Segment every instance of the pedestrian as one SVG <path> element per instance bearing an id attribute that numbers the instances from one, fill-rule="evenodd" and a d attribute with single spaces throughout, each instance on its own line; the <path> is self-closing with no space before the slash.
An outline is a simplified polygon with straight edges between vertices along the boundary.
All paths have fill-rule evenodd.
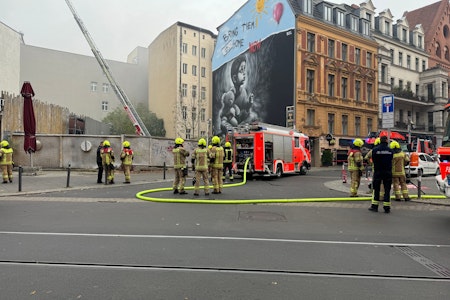
<path id="1" fill-rule="evenodd" d="M 390 193 L 392 181 L 392 169 L 393 151 L 389 148 L 388 143 L 388 139 L 385 135 L 380 138 L 380 144 L 372 150 L 372 158 L 374 166 L 373 183 L 374 193 L 371 206 L 369 210 L 373 212 L 378 212 L 378 208 L 380 199 L 380 189 L 381 183 L 383 183 L 384 189 L 383 207 L 385 213 L 390 213 L 391 206 L 390 199 Z"/>
<path id="2" fill-rule="evenodd" d="M 101 154 L 103 169 L 105 170 L 107 183 L 112 184 L 114 184 L 114 163 L 115 159 L 113 149 L 112 149 L 109 141 L 104 139 L 103 143 L 103 147 L 101 150 Z"/>
<path id="3" fill-rule="evenodd" d="M 401 149 L 400 145 L 397 141 L 393 141 L 390 143 L 390 147 L 394 152 L 393 156 L 392 177 L 394 192 L 396 201 L 401 201 L 401 195 L 405 201 L 410 201 L 410 199 L 406 182 L 405 166 L 409 163 L 409 158 Z"/>
<path id="4" fill-rule="evenodd" d="M 228 169 L 229 180 L 232 181 L 233 181 L 234 177 L 233 176 L 232 164 L 233 160 L 233 150 L 231 147 L 231 143 L 227 141 L 225 144 L 224 153 L 223 170 L 223 174 L 222 179 L 225 180 L 227 171 Z"/>
<path id="5" fill-rule="evenodd" d="M 350 173 L 351 177 L 350 197 L 358 197 L 358 191 L 362 174 L 363 168 L 364 170 L 362 151 L 361 153 L 361 148 L 364 144 L 363 140 L 357 137 L 353 142 L 347 158 L 348 162 L 348 169 Z"/>
<path id="6" fill-rule="evenodd" d="M 0 164 L 2 171 L 3 183 L 8 183 L 8 182 L 12 183 L 13 179 L 12 169 L 13 167 L 13 150 L 10 146 L 8 142 L 9 141 L 3 140 L 0 144 L 1 148 L 0 149 Z"/>
<path id="7" fill-rule="evenodd" d="M 129 141 L 124 141 L 122 145 L 123 145 L 123 148 L 121 152 L 120 157 L 122 164 L 122 168 L 124 173 L 125 179 L 124 183 L 127 184 L 131 183 L 130 176 L 133 159 L 133 151 L 130 146 L 131 146 Z"/>
<path id="8" fill-rule="evenodd" d="M 194 166 L 195 173 L 194 182 L 195 182 L 194 189 L 194 196 L 199 196 L 200 183 L 200 179 L 203 179 L 204 187 L 204 192 L 207 197 L 209 194 L 209 175 L 208 171 L 209 157 L 209 151 L 206 147 L 206 141 L 204 138 L 200 138 L 198 142 L 198 147 L 194 150 L 191 161 Z"/>
<path id="9" fill-rule="evenodd" d="M 186 194 L 188 193 L 184 190 L 186 178 L 188 172 L 186 164 L 186 159 L 189 155 L 188 151 L 184 149 L 183 145 L 184 141 L 182 138 L 179 137 L 175 139 L 175 146 L 172 151 L 174 156 L 174 162 L 175 178 L 173 184 L 173 194 Z"/>
<path id="10" fill-rule="evenodd" d="M 98 184 L 103 183 L 102 181 L 103 171 L 103 167 L 101 154 L 101 150 L 103 147 L 103 141 L 101 141 L 97 149 L 97 153 L 96 160 L 98 168 L 97 181 Z"/>
<path id="11" fill-rule="evenodd" d="M 215 194 L 219 194 L 222 192 L 223 184 L 222 176 L 223 172 L 223 166 L 224 152 L 223 148 L 220 144 L 220 139 L 217 135 L 212 138 L 212 147 L 210 151 L 210 157 L 212 165 L 211 164 L 212 170 L 212 182 L 214 190 L 212 193 Z"/>

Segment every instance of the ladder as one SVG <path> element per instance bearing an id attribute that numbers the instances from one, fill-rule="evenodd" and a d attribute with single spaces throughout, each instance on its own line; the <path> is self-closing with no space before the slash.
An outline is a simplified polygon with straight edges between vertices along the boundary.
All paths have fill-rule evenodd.
<path id="1" fill-rule="evenodd" d="M 65 0 L 65 1 L 72 13 L 76 21 L 87 41 L 97 61 L 112 87 L 114 91 L 124 108 L 129 118 L 133 124 L 136 130 L 136 134 L 144 136 L 151 136 L 145 125 L 139 116 L 133 105 L 125 93 L 120 87 L 114 78 L 111 72 L 107 63 L 96 46 L 92 38 L 74 8 L 70 0 Z"/>

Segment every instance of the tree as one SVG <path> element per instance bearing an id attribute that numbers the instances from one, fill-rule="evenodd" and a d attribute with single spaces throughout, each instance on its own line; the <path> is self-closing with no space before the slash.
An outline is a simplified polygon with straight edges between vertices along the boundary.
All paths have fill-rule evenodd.
<path id="1" fill-rule="evenodd" d="M 107 115 L 102 121 L 103 122 L 111 125 L 111 134 L 135 134 L 136 132 L 135 128 L 133 125 L 126 112 L 122 107 L 118 107 L 109 113 Z M 164 126 L 164 120 L 157 118 L 156 114 L 150 111 L 146 108 L 144 104 L 140 103 L 136 106 L 136 111 L 152 136 L 164 137 L 166 133 Z"/>

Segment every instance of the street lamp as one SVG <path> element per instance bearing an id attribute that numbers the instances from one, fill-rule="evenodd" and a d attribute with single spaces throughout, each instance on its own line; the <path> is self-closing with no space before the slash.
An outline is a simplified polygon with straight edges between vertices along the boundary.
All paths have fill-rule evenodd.
<path id="1" fill-rule="evenodd" d="M 408 132 L 408 145 L 412 144 L 411 143 L 411 129 L 414 129 L 414 122 L 409 118 L 408 117 L 408 122 L 407 126 Z"/>

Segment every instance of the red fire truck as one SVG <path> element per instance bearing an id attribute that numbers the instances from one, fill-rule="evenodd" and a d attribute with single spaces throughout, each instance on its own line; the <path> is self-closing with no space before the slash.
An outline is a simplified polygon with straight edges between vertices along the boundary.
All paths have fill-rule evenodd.
<path id="1" fill-rule="evenodd" d="M 257 175 L 281 177 L 284 174 L 290 173 L 305 174 L 311 167 L 310 141 L 308 136 L 292 129 L 279 126 L 262 123 L 252 123 L 252 124 L 241 126 L 234 129 L 231 137 L 234 153 L 234 168 L 236 173 L 240 175 L 244 174 L 244 166 L 247 158 L 251 157 L 247 171 L 248 176 Z"/>

